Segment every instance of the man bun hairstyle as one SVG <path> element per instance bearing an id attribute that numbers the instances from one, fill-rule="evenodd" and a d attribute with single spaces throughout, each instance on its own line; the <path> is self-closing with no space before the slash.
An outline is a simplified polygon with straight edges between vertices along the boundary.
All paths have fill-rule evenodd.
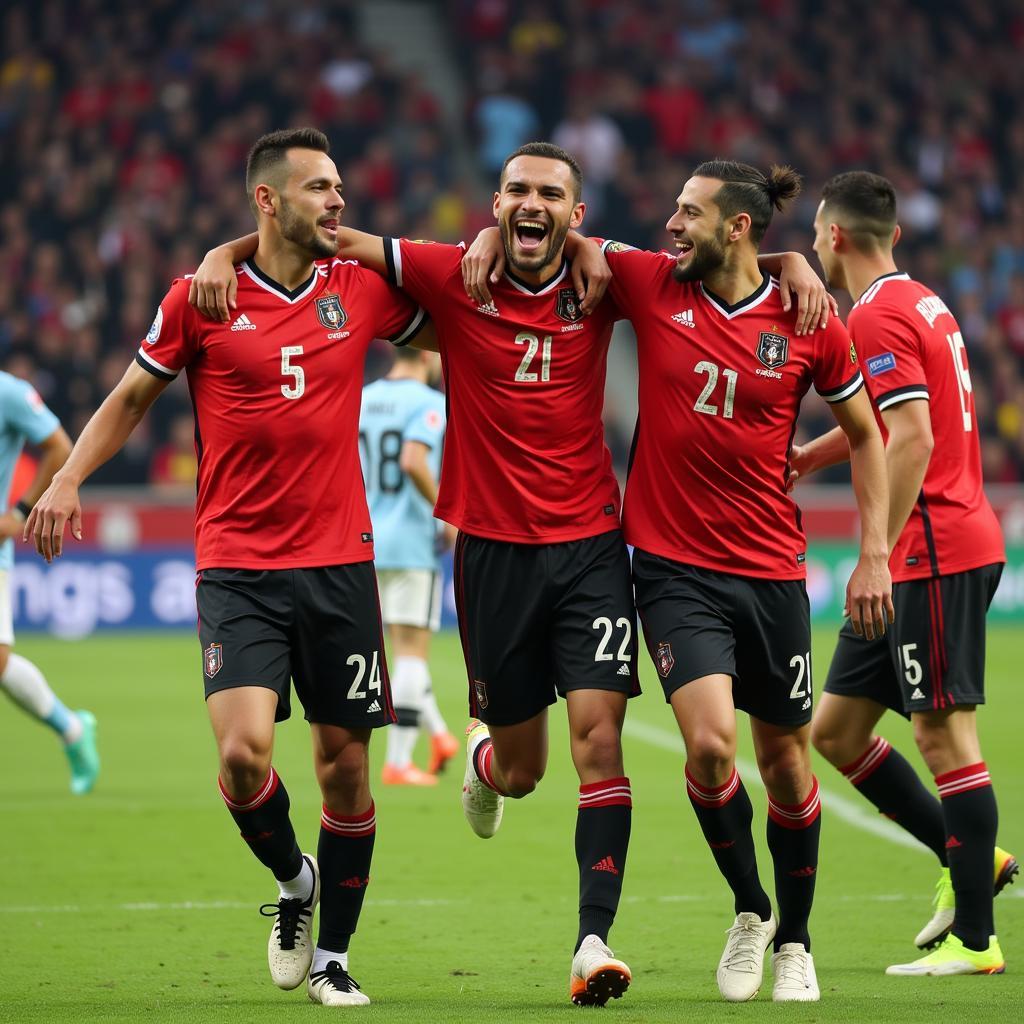
<path id="1" fill-rule="evenodd" d="M 851 171 L 836 175 L 825 184 L 822 195 L 825 210 L 847 234 L 855 248 L 862 252 L 872 252 L 890 246 L 897 223 L 897 204 L 894 186 L 886 177 L 865 171 Z"/>
<path id="2" fill-rule="evenodd" d="M 753 166 L 735 161 L 717 159 L 702 163 L 692 174 L 696 177 L 703 177 L 721 180 L 723 184 L 716 195 L 715 200 L 723 217 L 729 217 L 744 211 L 751 217 L 750 237 L 755 245 L 760 242 L 772 219 L 773 210 L 783 211 L 792 199 L 802 191 L 802 177 L 789 165 L 772 165 L 766 174 Z"/>
<path id="3" fill-rule="evenodd" d="M 262 183 L 269 183 L 279 188 L 283 181 L 287 164 L 287 151 L 292 148 L 310 149 L 327 154 L 330 150 L 329 140 L 324 133 L 314 127 L 300 127 L 271 132 L 258 138 L 250 150 L 246 162 L 246 189 L 251 208 L 256 213 L 254 194 L 255 187 Z"/>
<path id="4" fill-rule="evenodd" d="M 582 194 L 582 187 L 583 177 L 581 168 L 575 157 L 564 149 L 552 143 L 543 141 L 535 141 L 524 144 L 507 156 L 502 166 L 499 180 L 503 182 L 508 165 L 515 159 L 521 156 L 531 156 L 555 160 L 567 164 L 572 174 L 574 194 L 574 202 L 579 202 Z"/>

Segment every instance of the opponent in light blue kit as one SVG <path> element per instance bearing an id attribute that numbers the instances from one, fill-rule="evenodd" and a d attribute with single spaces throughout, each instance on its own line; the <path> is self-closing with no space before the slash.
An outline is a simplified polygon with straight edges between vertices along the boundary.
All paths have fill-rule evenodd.
<path id="1" fill-rule="evenodd" d="M 446 419 L 445 398 L 428 384 L 440 378 L 440 361 L 434 353 L 398 348 L 395 363 L 388 375 L 364 388 L 360 421 L 361 453 L 366 492 L 373 527 L 375 556 L 383 619 L 389 628 L 393 650 L 391 680 L 398 723 L 390 728 L 382 781 L 389 784 L 434 785 L 438 770 L 461 748 L 447 728 L 432 692 L 428 661 L 430 634 L 439 628 L 441 611 L 441 578 L 438 550 L 438 537 L 451 541 L 448 530 L 433 517 Z M 421 724 L 431 734 L 431 755 L 428 773 L 412 764 L 412 753 Z"/>
<path id="2" fill-rule="evenodd" d="M 27 515 L 71 452 L 71 442 L 55 415 L 49 410 L 31 385 L 5 372 L 0 372 L 0 501 L 4 510 L 0 516 L 0 687 L 25 711 L 53 729 L 61 737 L 71 768 L 71 791 L 82 795 L 92 789 L 99 771 L 99 761 L 95 744 L 96 721 L 89 711 L 70 712 L 57 697 L 36 665 L 11 651 L 14 641 L 10 575 L 13 567 L 14 537 L 20 538 Z M 12 508 L 5 508 L 17 462 L 26 441 L 39 448 L 41 456 L 36 474 L 29 487 Z"/>

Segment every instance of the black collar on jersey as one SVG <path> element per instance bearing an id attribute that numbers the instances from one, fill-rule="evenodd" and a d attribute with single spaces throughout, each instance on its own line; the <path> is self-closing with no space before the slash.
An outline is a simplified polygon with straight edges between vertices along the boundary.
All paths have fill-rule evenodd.
<path id="1" fill-rule="evenodd" d="M 510 269 L 506 268 L 505 275 L 516 285 L 521 289 L 529 292 L 533 294 L 539 294 L 547 290 L 564 278 L 567 274 L 568 264 L 563 256 L 563 261 L 558 271 L 544 282 L 540 284 L 536 285 L 526 282 L 513 273 Z"/>
<path id="2" fill-rule="evenodd" d="M 317 269 L 315 265 L 309 277 L 293 290 L 288 289 L 261 270 L 255 263 L 254 259 L 250 258 L 244 261 L 244 266 L 262 282 L 288 300 L 293 301 L 307 289 L 309 288 L 317 274 Z"/>
<path id="3" fill-rule="evenodd" d="M 890 278 L 905 277 L 909 276 L 904 272 L 896 270 L 881 275 L 873 280 L 864 290 L 865 292 L 873 286 Z"/>
<path id="4" fill-rule="evenodd" d="M 754 292 L 735 303 L 731 304 L 711 291 L 701 282 L 701 290 L 708 299 L 724 313 L 730 316 L 747 307 L 754 305 L 762 299 L 767 291 L 771 286 L 770 276 L 762 271 L 762 282 Z"/>

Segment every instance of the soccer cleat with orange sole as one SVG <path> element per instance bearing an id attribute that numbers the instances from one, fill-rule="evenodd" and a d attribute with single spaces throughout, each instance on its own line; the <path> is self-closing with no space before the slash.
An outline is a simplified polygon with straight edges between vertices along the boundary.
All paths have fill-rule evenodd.
<path id="1" fill-rule="evenodd" d="M 586 936 L 573 959 L 570 977 L 570 998 L 576 1006 L 604 1006 L 611 998 L 620 998 L 631 984 L 631 971 L 625 963 L 615 958 L 608 946 L 595 934 Z"/>

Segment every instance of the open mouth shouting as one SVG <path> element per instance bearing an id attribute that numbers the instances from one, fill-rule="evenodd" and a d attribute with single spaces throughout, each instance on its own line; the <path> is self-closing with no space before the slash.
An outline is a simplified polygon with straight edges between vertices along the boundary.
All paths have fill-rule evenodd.
<path id="1" fill-rule="evenodd" d="M 542 220 L 524 218 L 514 223 L 514 233 L 519 249 L 525 253 L 536 253 L 542 246 L 548 235 L 548 227 Z"/>

